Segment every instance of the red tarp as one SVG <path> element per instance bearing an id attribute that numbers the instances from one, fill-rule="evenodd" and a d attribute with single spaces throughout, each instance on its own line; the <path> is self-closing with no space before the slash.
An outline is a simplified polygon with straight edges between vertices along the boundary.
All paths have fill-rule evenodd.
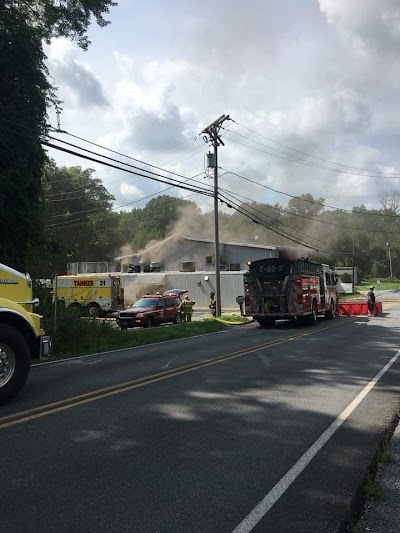
<path id="1" fill-rule="evenodd" d="M 339 303 L 339 315 L 368 315 L 368 308 L 366 300 L 352 300 L 345 302 Z M 375 307 L 373 315 L 376 316 L 382 312 L 382 303 L 378 301 L 375 302 Z"/>

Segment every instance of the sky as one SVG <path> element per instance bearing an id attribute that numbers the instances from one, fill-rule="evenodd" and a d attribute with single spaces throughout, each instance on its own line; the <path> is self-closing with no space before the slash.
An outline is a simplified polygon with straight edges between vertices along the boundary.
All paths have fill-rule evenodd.
<path id="1" fill-rule="evenodd" d="M 56 39 L 46 49 L 47 63 L 63 107 L 60 119 L 61 129 L 110 149 L 188 178 L 195 177 L 197 186 L 212 187 L 213 181 L 204 174 L 206 153 L 211 149 L 201 135 L 202 130 L 223 114 L 234 120 L 225 122 L 220 132 L 224 145 L 218 148 L 219 185 L 244 199 L 285 206 L 292 196 L 310 193 L 316 198 L 323 197 L 328 205 L 344 209 L 365 205 L 368 209 L 379 208 L 380 195 L 400 188 L 399 114 L 400 78 L 400 2 L 395 0 L 154 0 L 120 0 L 106 18 L 112 23 L 104 28 L 92 24 L 88 34 L 91 44 L 86 52 L 67 39 Z M 49 153 L 59 165 L 91 167 L 114 197 L 116 210 L 143 207 L 152 195 L 162 192 L 168 187 L 152 180 L 90 162 L 51 149 Z M 213 208 L 210 198 L 174 188 L 164 192 L 193 200 L 206 212 Z M 111 153 L 65 134 L 56 133 L 55 137 L 135 165 L 131 159 Z M 50 111 L 51 124 L 56 125 L 54 113 Z"/>

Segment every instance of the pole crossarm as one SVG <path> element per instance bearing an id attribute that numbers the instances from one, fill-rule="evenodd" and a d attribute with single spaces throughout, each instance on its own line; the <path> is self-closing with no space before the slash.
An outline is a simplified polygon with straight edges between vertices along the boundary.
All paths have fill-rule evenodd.
<path id="1" fill-rule="evenodd" d="M 217 144 L 217 146 L 221 145 L 226 146 L 219 135 L 219 132 L 223 123 L 227 120 L 231 120 L 229 115 L 223 114 L 216 120 L 203 130 L 201 133 L 209 136 L 211 141 L 213 145 Z"/>

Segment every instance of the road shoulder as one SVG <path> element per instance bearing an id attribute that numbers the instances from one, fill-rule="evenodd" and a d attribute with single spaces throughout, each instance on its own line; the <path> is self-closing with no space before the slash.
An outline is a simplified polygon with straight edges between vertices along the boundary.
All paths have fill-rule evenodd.
<path id="1" fill-rule="evenodd" d="M 380 484 L 383 490 L 382 498 L 367 501 L 358 526 L 360 532 L 385 533 L 396 533 L 399 531 L 400 517 L 400 425 L 398 425 L 390 442 L 388 450 L 393 456 L 396 462 L 380 467 L 374 481 Z"/>

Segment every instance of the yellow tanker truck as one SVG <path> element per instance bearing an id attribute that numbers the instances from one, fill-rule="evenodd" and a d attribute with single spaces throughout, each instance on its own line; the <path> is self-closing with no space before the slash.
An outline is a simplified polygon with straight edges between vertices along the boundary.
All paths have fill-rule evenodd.
<path id="1" fill-rule="evenodd" d="M 0 405 L 5 403 L 14 397 L 24 385 L 29 374 L 31 358 L 47 358 L 51 353 L 51 342 L 50 337 L 46 336 L 41 326 L 41 316 L 34 312 L 34 307 L 39 303 L 37 299 L 33 299 L 32 290 L 32 282 L 28 273 L 14 269 L 0 262 Z"/>
<path id="2" fill-rule="evenodd" d="M 53 294 L 59 303 L 62 301 L 66 308 L 76 309 L 92 317 L 96 317 L 116 311 L 124 308 L 124 293 L 119 274 L 101 274 L 96 273 L 92 274 L 62 275 L 54 279 L 53 284 Z"/>

